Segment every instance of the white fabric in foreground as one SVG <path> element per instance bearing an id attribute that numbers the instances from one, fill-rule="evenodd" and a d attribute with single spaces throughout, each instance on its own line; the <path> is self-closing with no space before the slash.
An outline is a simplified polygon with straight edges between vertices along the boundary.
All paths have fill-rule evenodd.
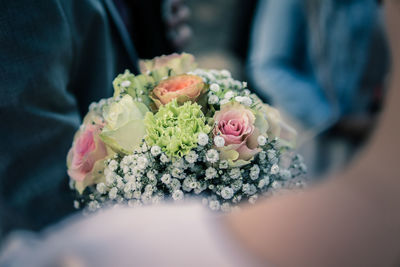
<path id="1" fill-rule="evenodd" d="M 182 206 L 171 205 L 136 208 L 120 207 L 109 210 L 87 217 L 75 216 L 37 235 L 29 232 L 19 232 L 11 235 L 0 253 L 0 266 L 32 266 L 68 266 L 72 267 L 95 266 L 192 266 L 216 266 L 220 267 L 229 266 L 261 266 L 256 261 L 244 252 L 236 242 L 229 236 L 218 220 L 217 216 L 200 206 L 191 204 Z"/>

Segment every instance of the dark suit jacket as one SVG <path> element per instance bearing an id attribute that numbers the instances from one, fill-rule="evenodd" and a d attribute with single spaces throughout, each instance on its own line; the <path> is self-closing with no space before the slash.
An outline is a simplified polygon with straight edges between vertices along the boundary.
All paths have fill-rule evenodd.
<path id="1" fill-rule="evenodd" d="M 14 228 L 26 228 L 36 230 L 60 218 L 73 211 L 73 198 L 68 187 L 65 158 L 72 141 L 73 136 L 80 124 L 82 116 L 86 113 L 89 103 L 112 95 L 112 79 L 126 68 L 136 71 L 136 56 L 134 48 L 111 0 L 11 0 L 0 0 L 0 176 L 0 228 L 4 232 Z"/>

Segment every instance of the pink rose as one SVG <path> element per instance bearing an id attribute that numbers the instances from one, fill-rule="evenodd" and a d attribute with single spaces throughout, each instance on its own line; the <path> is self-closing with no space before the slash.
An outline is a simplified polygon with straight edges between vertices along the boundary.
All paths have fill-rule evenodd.
<path id="1" fill-rule="evenodd" d="M 251 110 L 239 103 L 235 102 L 231 102 L 222 106 L 220 111 L 217 111 L 214 116 L 215 126 L 213 130 L 214 136 L 220 136 L 224 138 L 225 142 L 224 147 L 220 148 L 219 147 L 221 159 L 225 159 L 235 161 L 239 160 L 248 161 L 261 150 L 258 147 L 257 138 L 260 134 L 258 129 L 254 125 L 256 120 L 255 116 Z"/>
<path id="2" fill-rule="evenodd" d="M 103 124 L 94 123 L 102 120 L 94 118 L 90 120 L 88 119 L 89 115 L 85 119 L 86 124 L 82 126 L 83 128 L 76 133 L 74 140 L 73 145 L 69 152 L 67 157 L 68 175 L 80 185 L 77 187 L 78 191 L 82 191 L 87 186 L 94 183 L 99 168 L 95 165 L 103 165 L 102 162 L 108 154 L 106 146 L 99 137 Z"/>

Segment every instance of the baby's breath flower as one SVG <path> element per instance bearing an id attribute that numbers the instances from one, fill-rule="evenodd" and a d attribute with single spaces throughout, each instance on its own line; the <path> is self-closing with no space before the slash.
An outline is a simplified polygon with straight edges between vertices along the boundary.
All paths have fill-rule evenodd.
<path id="1" fill-rule="evenodd" d="M 99 207 L 100 209 L 100 206 L 98 202 L 99 201 L 94 200 L 92 201 L 90 201 L 88 205 L 89 212 L 90 211 L 92 212 L 98 209 Z"/>
<path id="2" fill-rule="evenodd" d="M 242 83 L 239 81 L 234 81 L 233 83 L 237 90 L 238 88 L 239 90 L 244 88 L 242 88 Z"/>
<path id="3" fill-rule="evenodd" d="M 183 191 L 179 190 L 175 190 L 172 195 L 172 198 L 176 201 L 182 200 L 184 198 L 184 194 Z"/>
<path id="4" fill-rule="evenodd" d="M 291 172 L 289 170 L 285 169 L 284 169 L 279 172 L 281 173 L 279 173 L 282 179 L 287 179 L 291 178 Z"/>
<path id="5" fill-rule="evenodd" d="M 171 175 L 169 174 L 164 174 L 161 178 L 161 182 L 163 182 L 163 183 L 168 185 L 169 184 L 171 183 Z"/>
<path id="6" fill-rule="evenodd" d="M 109 172 L 105 175 L 106 181 L 107 186 L 110 186 L 114 184 L 115 180 L 115 174 L 111 172 Z M 107 171 L 107 168 L 106 169 Z"/>
<path id="7" fill-rule="evenodd" d="M 258 195 L 254 195 L 250 197 L 248 201 L 249 201 L 250 204 L 255 204 L 257 199 L 258 199 Z"/>
<path id="8" fill-rule="evenodd" d="M 137 167 L 142 170 L 146 168 L 148 164 L 148 159 L 144 156 L 142 156 L 138 158 L 137 161 Z"/>
<path id="9" fill-rule="evenodd" d="M 134 191 L 133 193 L 133 197 L 136 199 L 141 199 L 141 191 Z"/>
<path id="10" fill-rule="evenodd" d="M 226 187 L 222 189 L 221 192 L 221 197 L 225 199 L 227 199 L 227 200 L 232 198 L 234 193 L 233 189 L 230 187 Z"/>
<path id="11" fill-rule="evenodd" d="M 156 178 L 156 172 L 158 171 L 154 170 L 151 170 L 147 172 L 146 176 L 151 180 L 155 180 Z"/>
<path id="12" fill-rule="evenodd" d="M 228 166 L 228 161 L 226 160 L 221 160 L 219 164 L 219 168 L 222 169 L 227 169 L 229 165 Z"/>
<path id="13" fill-rule="evenodd" d="M 198 183 L 195 179 L 191 179 L 189 183 L 188 184 L 189 188 L 194 189 L 198 187 Z"/>
<path id="14" fill-rule="evenodd" d="M 123 181 L 122 177 L 118 176 L 116 178 L 117 184 L 118 185 L 116 185 L 118 189 L 123 189 L 125 185 L 125 183 Z"/>
<path id="15" fill-rule="evenodd" d="M 299 166 L 300 170 L 304 172 L 308 171 L 307 170 L 307 166 L 303 163 L 300 163 Z"/>
<path id="16" fill-rule="evenodd" d="M 212 179 L 216 177 L 217 175 L 217 170 L 215 168 L 211 167 L 209 167 L 208 169 L 207 167 L 205 174 L 207 179 Z"/>
<path id="17" fill-rule="evenodd" d="M 118 189 L 115 187 L 114 187 L 110 189 L 109 194 L 109 198 L 112 200 L 116 198 L 117 196 Z"/>
<path id="18" fill-rule="evenodd" d="M 236 96 L 235 98 L 235 102 L 236 101 L 240 103 L 242 101 L 243 97 L 241 96 Z"/>
<path id="19" fill-rule="evenodd" d="M 235 168 L 231 170 L 230 169 L 229 175 L 231 178 L 232 179 L 238 179 L 241 175 L 240 169 L 239 168 Z"/>
<path id="20" fill-rule="evenodd" d="M 247 97 L 243 97 L 241 103 L 246 106 L 250 106 L 252 105 L 252 101 L 251 98 L 246 96 Z"/>
<path id="21" fill-rule="evenodd" d="M 239 203 L 242 199 L 242 195 L 235 195 L 232 200 L 233 203 Z"/>
<path id="22" fill-rule="evenodd" d="M 71 179 L 69 181 L 69 187 L 71 190 L 75 189 L 75 180 Z M 107 169 L 108 171 L 108 168 Z"/>
<path id="23" fill-rule="evenodd" d="M 260 146 L 264 146 L 266 143 L 266 139 L 263 135 L 259 135 L 261 136 L 258 136 L 257 141 Z"/>
<path id="24" fill-rule="evenodd" d="M 264 188 L 266 184 L 264 179 L 261 179 L 258 184 L 258 188 L 262 189 L 263 188 Z"/>
<path id="25" fill-rule="evenodd" d="M 214 83 L 210 85 L 210 90 L 214 92 L 218 92 L 220 90 L 220 86 L 218 84 Z"/>
<path id="26" fill-rule="evenodd" d="M 145 192 L 149 194 L 152 194 L 153 193 L 155 188 L 154 187 L 153 185 L 149 184 L 145 186 Z"/>
<path id="27" fill-rule="evenodd" d="M 217 145 L 215 146 L 220 148 L 223 147 L 225 143 L 225 139 L 223 137 L 219 136 L 215 136 L 214 139 L 214 144 Z"/>
<path id="28" fill-rule="evenodd" d="M 196 187 L 195 181 L 196 182 L 192 177 L 186 177 L 188 178 L 184 179 L 183 184 L 183 188 L 184 190 L 189 192 L 190 191 L 194 188 Z"/>
<path id="29" fill-rule="evenodd" d="M 124 87 L 129 87 L 131 84 L 132 83 L 128 80 L 123 80 L 125 81 L 121 82 L 121 86 Z"/>
<path id="30" fill-rule="evenodd" d="M 151 202 L 152 196 L 152 192 L 146 191 L 148 192 L 144 192 L 141 196 L 141 201 L 145 204 L 149 204 Z"/>
<path id="31" fill-rule="evenodd" d="M 261 151 L 258 155 L 259 155 L 259 158 L 261 161 L 265 160 L 267 155 L 265 151 Z"/>
<path id="32" fill-rule="evenodd" d="M 243 184 L 242 189 L 244 193 L 248 195 L 252 195 L 257 191 L 256 187 L 252 184 L 246 183 L 247 184 Z"/>
<path id="33" fill-rule="evenodd" d="M 74 202 L 74 207 L 75 209 L 79 209 L 80 208 L 80 204 L 76 199 Z"/>
<path id="34" fill-rule="evenodd" d="M 183 158 L 180 158 L 178 159 L 171 165 L 176 168 L 182 169 L 182 170 L 186 168 L 186 166 L 185 162 Z"/>
<path id="35" fill-rule="evenodd" d="M 134 182 L 129 182 L 125 184 L 124 189 L 123 189 L 125 193 L 127 193 L 133 191 L 133 190 L 135 187 L 136 186 Z"/>
<path id="36" fill-rule="evenodd" d="M 128 203 L 129 207 L 141 207 L 143 205 L 141 201 L 139 200 L 129 200 Z"/>
<path id="37" fill-rule="evenodd" d="M 209 208 L 214 211 L 216 211 L 220 209 L 220 202 L 217 200 L 213 200 L 209 202 Z"/>
<path id="38" fill-rule="evenodd" d="M 213 94 L 211 94 L 208 98 L 208 102 L 211 106 L 212 105 L 218 104 L 219 100 L 218 96 L 217 96 Z"/>
<path id="39" fill-rule="evenodd" d="M 159 155 L 161 152 L 161 148 L 159 146 L 155 145 L 156 146 L 152 146 L 151 149 L 151 153 L 154 157 Z"/>
<path id="40" fill-rule="evenodd" d="M 220 71 L 220 74 L 223 76 L 230 78 L 231 76 L 231 74 L 228 70 L 224 69 Z"/>
<path id="41" fill-rule="evenodd" d="M 104 194 L 106 191 L 106 185 L 104 183 L 100 183 L 96 185 L 96 189 L 100 194 Z"/>
<path id="42" fill-rule="evenodd" d="M 230 100 L 224 99 L 220 101 L 220 104 L 221 106 L 230 102 L 228 101 Z"/>
<path id="43" fill-rule="evenodd" d="M 210 163 L 214 163 L 218 161 L 219 160 L 219 156 L 218 151 L 214 149 L 211 149 L 207 151 L 206 156 L 206 160 L 210 162 Z"/>
<path id="44" fill-rule="evenodd" d="M 274 189 L 280 189 L 281 187 L 281 183 L 277 182 L 279 181 L 274 181 L 273 183 L 272 181 L 271 187 Z"/>
<path id="45" fill-rule="evenodd" d="M 250 168 L 250 172 L 254 172 L 259 173 L 260 171 L 260 169 L 258 165 L 256 164 L 255 164 Z"/>
<path id="46" fill-rule="evenodd" d="M 177 168 L 173 168 L 171 172 L 172 176 L 177 178 L 181 178 L 181 175 L 183 171 L 182 170 L 182 169 Z"/>
<path id="47" fill-rule="evenodd" d="M 271 149 L 270 149 L 267 151 L 268 159 L 271 160 L 274 158 L 275 158 L 276 154 L 275 150 Z"/>
<path id="48" fill-rule="evenodd" d="M 177 190 L 181 188 L 181 184 L 179 180 L 174 178 L 175 179 L 172 179 L 169 185 L 173 190 L 173 191 Z"/>
<path id="49" fill-rule="evenodd" d="M 194 191 L 196 195 L 197 194 L 200 194 L 202 192 L 206 189 L 207 189 L 207 183 L 203 182 L 197 182 L 197 186 Z"/>
<path id="50" fill-rule="evenodd" d="M 222 85 L 226 88 L 229 88 L 231 84 L 232 80 L 231 79 L 229 80 L 230 79 L 226 79 L 221 81 Z"/>
<path id="51" fill-rule="evenodd" d="M 122 166 L 123 165 L 119 166 L 122 168 L 124 174 L 127 175 L 131 170 L 129 166 L 124 165 Z"/>
<path id="52" fill-rule="evenodd" d="M 162 163 L 166 163 L 170 162 L 170 161 L 169 157 L 165 154 L 162 154 L 160 158 L 160 160 Z"/>
<path id="53" fill-rule="evenodd" d="M 253 165 L 250 169 L 250 174 L 249 174 L 251 179 L 254 180 L 258 179 L 260 171 L 260 169 L 258 165 L 257 164 Z"/>
<path id="54" fill-rule="evenodd" d="M 273 175 L 278 173 L 279 171 L 279 166 L 277 164 L 273 164 L 271 167 L 271 171 L 270 171 Z"/>
<path id="55" fill-rule="evenodd" d="M 132 198 L 132 194 L 133 195 L 131 191 L 126 192 L 124 194 L 124 198 L 128 200 Z"/>
<path id="56" fill-rule="evenodd" d="M 243 184 L 242 180 L 240 179 L 239 179 L 235 180 L 235 181 L 231 183 L 231 186 L 234 191 L 237 191 L 241 189 Z"/>
<path id="57" fill-rule="evenodd" d="M 263 181 L 264 180 L 266 185 L 268 185 L 270 182 L 270 177 L 266 175 L 266 176 L 263 177 Z"/>
<path id="58" fill-rule="evenodd" d="M 111 160 L 108 165 L 108 167 L 111 171 L 115 171 L 118 167 L 118 162 L 115 160 Z"/>
<path id="59" fill-rule="evenodd" d="M 250 174 L 249 175 L 252 180 L 257 180 L 259 177 L 259 172 L 250 172 Z"/>
<path id="60" fill-rule="evenodd" d="M 156 205 L 161 203 L 162 199 L 162 197 L 157 195 L 155 196 L 153 196 L 152 200 L 152 204 L 155 204 Z"/>
<path id="61" fill-rule="evenodd" d="M 202 146 L 204 146 L 208 144 L 208 139 L 209 141 L 208 135 L 205 133 L 199 133 L 198 136 L 198 144 Z"/>
<path id="62" fill-rule="evenodd" d="M 198 156 L 196 152 L 192 150 L 193 151 L 191 151 L 185 156 L 185 160 L 189 163 L 191 164 L 196 162 L 198 158 Z"/>
<path id="63" fill-rule="evenodd" d="M 146 143 L 143 143 L 141 147 L 142 152 L 144 153 L 148 151 L 148 147 Z"/>
<path id="64" fill-rule="evenodd" d="M 224 98 L 228 100 L 229 100 L 234 97 L 234 95 L 233 91 L 229 91 L 225 93 Z"/>

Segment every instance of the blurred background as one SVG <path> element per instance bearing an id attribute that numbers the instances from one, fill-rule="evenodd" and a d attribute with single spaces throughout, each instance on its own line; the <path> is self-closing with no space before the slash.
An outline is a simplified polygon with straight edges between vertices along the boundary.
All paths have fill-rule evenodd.
<path id="1" fill-rule="evenodd" d="M 201 1 L 193 0 L 188 0 L 187 3 L 192 15 L 189 20 L 193 33 L 192 38 L 188 44 L 184 47 L 184 50 L 195 55 L 199 62 L 200 66 L 205 68 L 226 69 L 230 70 L 233 76 L 239 80 L 246 80 L 245 67 L 245 60 L 247 56 L 252 18 L 257 2 L 256 0 L 249 0 L 245 1 L 235 0 L 205 0 Z"/>
<path id="2" fill-rule="evenodd" d="M 130 27 L 133 33 L 132 35 L 139 54 L 142 58 L 151 58 L 157 55 L 170 53 L 176 51 L 183 51 L 195 55 L 202 68 L 229 69 L 237 79 L 245 79 L 245 60 L 247 55 L 251 25 L 254 11 L 258 0 L 243 1 L 235 0 L 187 0 L 183 1 L 177 0 L 153 0 L 151 1 L 126 1 L 135 11 L 131 17 Z M 161 34 L 154 36 L 154 31 Z M 164 25 L 163 20 L 168 21 Z"/>

